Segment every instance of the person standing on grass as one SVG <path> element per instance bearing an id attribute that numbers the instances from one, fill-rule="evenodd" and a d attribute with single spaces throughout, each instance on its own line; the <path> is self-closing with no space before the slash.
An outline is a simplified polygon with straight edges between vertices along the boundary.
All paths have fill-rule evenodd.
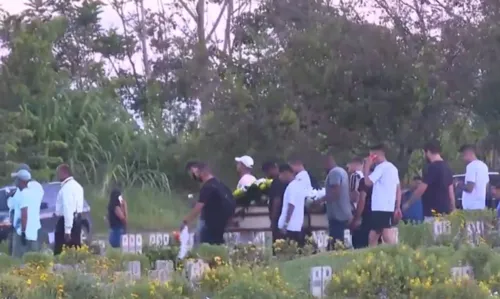
<path id="1" fill-rule="evenodd" d="M 436 213 L 444 215 L 451 213 L 455 208 L 455 198 L 452 171 L 448 165 L 441 156 L 441 148 L 439 142 L 435 141 L 431 141 L 424 145 L 424 153 L 426 158 L 429 163 L 424 171 L 422 181 L 414 191 L 408 201 L 401 207 L 404 214 L 414 202 L 420 198 L 422 199 L 422 205 L 423 209 L 424 221 L 428 222 L 433 221 Z"/>
<path id="2" fill-rule="evenodd" d="M 328 174 L 325 180 L 325 197 L 321 200 L 326 202 L 326 206 L 329 228 L 329 233 L 330 241 L 328 245 L 329 250 L 333 250 L 337 242 L 344 243 L 344 231 L 348 228 L 348 224 L 352 217 L 352 208 L 349 189 L 349 177 L 346 171 L 337 165 L 332 154 L 326 155 L 326 167 L 328 171 Z"/>
<path id="3" fill-rule="evenodd" d="M 376 246 L 381 235 L 385 244 L 397 244 L 397 239 L 392 228 L 393 224 L 401 219 L 401 193 L 399 175 L 398 170 L 391 162 L 387 161 L 385 154 L 385 149 L 383 145 L 378 145 L 370 148 L 370 155 L 365 160 L 363 168 L 364 181 L 365 185 L 369 187 L 373 186 L 371 207 L 372 209 L 370 224 L 369 245 Z M 375 165 L 374 171 L 370 173 L 370 168 Z"/>
<path id="4" fill-rule="evenodd" d="M 110 228 L 109 241 L 112 248 L 120 248 L 121 244 L 121 237 L 126 231 L 128 216 L 128 209 L 126 200 L 123 197 L 122 193 L 119 188 L 113 188 L 110 195 L 108 206 L 108 219 Z"/>
<path id="5" fill-rule="evenodd" d="M 269 197 L 269 211 L 271 226 L 273 245 L 276 240 L 284 238 L 278 228 L 278 222 L 282 208 L 283 204 L 283 199 L 286 188 L 288 183 L 281 181 L 279 178 L 280 173 L 278 163 L 274 161 L 268 161 L 262 164 L 262 170 L 265 174 L 267 178 L 273 180 L 269 189 L 268 195 Z"/>
<path id="6" fill-rule="evenodd" d="M 357 201 L 359 198 L 359 193 L 358 191 L 360 182 L 363 177 L 363 162 L 362 158 L 356 157 L 348 164 L 349 182 L 349 188 L 352 205 L 354 212 L 356 209 Z"/>
<path id="7" fill-rule="evenodd" d="M 302 230 L 304 218 L 305 199 L 310 189 L 304 189 L 304 181 L 309 179 L 307 172 L 303 170 L 296 174 L 290 164 L 284 164 L 279 167 L 280 175 L 279 174 L 280 179 L 284 184 L 288 184 L 284 194 L 282 210 L 278 222 L 278 228 L 287 241 L 291 241 L 296 242 L 299 247 L 303 247 L 305 242 Z"/>
<path id="8" fill-rule="evenodd" d="M 24 169 L 22 169 L 17 172 L 10 175 L 16 180 L 18 190 L 16 194 L 17 199 L 14 205 L 14 216 L 15 230 L 13 238 L 13 251 L 12 253 L 14 257 L 21 258 L 26 252 L 35 252 L 39 250 L 38 239 L 39 231 L 41 227 L 40 218 L 40 208 L 44 193 L 42 186 L 37 181 L 31 181 L 31 173 Z"/>
<path id="9" fill-rule="evenodd" d="M 252 175 L 252 169 L 254 164 L 254 160 L 249 156 L 245 155 L 244 156 L 238 157 L 235 158 L 236 164 L 236 168 L 240 178 L 237 185 L 237 189 L 244 189 L 252 185 L 256 180 L 255 176 Z"/>
<path id="10" fill-rule="evenodd" d="M 55 215 L 59 217 L 56 224 L 55 233 L 54 255 L 59 255 L 62 251 L 64 246 L 71 247 L 80 247 L 81 245 L 82 214 L 84 203 L 84 192 L 83 187 L 73 178 L 70 166 L 66 164 L 62 164 L 57 167 L 56 173 L 58 178 L 61 183 L 61 188 L 58 193 L 56 201 L 56 208 Z"/>
<path id="11" fill-rule="evenodd" d="M 203 226 L 200 233 L 200 243 L 205 243 L 213 245 L 220 245 L 224 244 L 224 233 L 230 219 L 234 213 L 236 204 L 231 191 L 227 186 L 214 176 L 209 168 L 205 163 L 199 162 L 189 162 L 186 166 L 186 170 L 194 180 L 200 182 L 201 187 L 198 201 L 189 214 L 185 216 L 180 228 L 181 231 L 200 214 L 203 221 Z"/>
<path id="12" fill-rule="evenodd" d="M 464 210 L 483 210 L 486 206 L 486 198 L 487 188 L 489 181 L 489 170 L 487 165 L 482 161 L 477 158 L 475 146 L 469 144 L 461 147 L 460 151 L 463 161 L 467 163 L 464 183 L 464 189 L 462 195 L 462 205 Z"/>

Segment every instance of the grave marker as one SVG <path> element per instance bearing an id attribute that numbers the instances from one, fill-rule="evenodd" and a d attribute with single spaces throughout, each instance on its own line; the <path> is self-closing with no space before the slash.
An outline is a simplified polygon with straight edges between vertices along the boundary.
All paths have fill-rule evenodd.
<path id="1" fill-rule="evenodd" d="M 352 248 L 352 237 L 349 229 L 345 229 L 347 230 L 344 230 L 344 246 L 347 248 Z"/>
<path id="2" fill-rule="evenodd" d="M 133 281 L 133 276 L 131 272 L 127 271 L 116 271 L 114 274 L 115 278 L 119 280 L 123 280 L 128 282 Z"/>
<path id="3" fill-rule="evenodd" d="M 129 252 L 129 239 L 127 234 L 123 234 L 125 235 L 122 235 L 121 240 L 121 247 L 122 251 L 126 253 Z"/>
<path id="4" fill-rule="evenodd" d="M 158 270 L 165 270 L 170 273 L 174 271 L 174 266 L 173 261 L 169 260 L 159 260 L 155 261 L 155 269 Z"/>
<path id="5" fill-rule="evenodd" d="M 481 241 L 481 237 L 482 239 L 485 235 L 485 225 L 484 221 L 478 221 L 467 221 L 466 223 L 467 237 L 470 244 L 478 246 Z"/>
<path id="6" fill-rule="evenodd" d="M 193 261 L 188 261 L 186 265 L 186 270 L 187 278 L 193 285 L 197 285 L 203 276 L 204 272 L 209 269 L 209 265 L 202 260 L 197 260 Z"/>
<path id="7" fill-rule="evenodd" d="M 141 234 L 137 234 L 135 237 L 135 252 L 139 254 L 142 254 L 143 243 L 142 236 Z"/>
<path id="8" fill-rule="evenodd" d="M 325 295 L 325 289 L 327 285 L 331 279 L 332 275 L 332 268 L 329 266 L 320 266 L 316 267 L 312 267 L 310 273 L 310 290 L 312 295 L 316 298 L 323 298 Z"/>
<path id="9" fill-rule="evenodd" d="M 437 220 L 437 219 L 433 221 L 433 234 L 434 240 L 437 240 L 440 236 L 445 235 L 450 235 L 451 233 L 451 222 L 448 220 Z"/>
<path id="10" fill-rule="evenodd" d="M 471 266 L 459 266 L 457 267 L 452 267 L 451 270 L 451 274 L 453 278 L 458 280 L 463 279 L 472 279 L 474 278 L 473 267 Z"/>
<path id="11" fill-rule="evenodd" d="M 266 243 L 266 239 L 265 232 L 256 232 L 255 234 L 254 232 L 253 244 L 259 247 L 265 247 Z"/>
<path id="12" fill-rule="evenodd" d="M 159 283 L 164 283 L 168 281 L 169 281 L 169 273 L 165 270 L 159 269 L 161 270 L 150 270 L 148 273 L 148 275 L 151 280 L 155 280 L 161 282 Z"/>
<path id="13" fill-rule="evenodd" d="M 133 279 L 137 279 L 136 280 L 141 278 L 141 265 L 140 261 L 131 261 L 127 263 L 127 269 L 131 274 Z"/>
<path id="14" fill-rule="evenodd" d="M 325 251 L 328 245 L 328 234 L 323 230 L 319 231 L 314 231 L 313 234 L 313 238 L 316 244 L 319 251 Z"/>
<path id="15" fill-rule="evenodd" d="M 121 246 L 122 252 L 129 253 L 142 253 L 143 242 L 142 241 L 142 235 L 140 234 L 124 234 L 126 235 L 122 235 L 121 242 Z"/>

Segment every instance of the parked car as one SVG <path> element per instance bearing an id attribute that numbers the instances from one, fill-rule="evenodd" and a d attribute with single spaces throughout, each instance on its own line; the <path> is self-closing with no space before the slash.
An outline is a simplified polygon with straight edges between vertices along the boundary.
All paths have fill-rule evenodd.
<path id="1" fill-rule="evenodd" d="M 462 209 L 462 200 L 461 202 L 462 197 L 463 189 L 465 182 L 464 183 L 465 178 L 465 174 L 458 174 L 453 176 L 455 189 L 456 205 L 457 209 Z M 489 208 L 496 209 L 499 200 L 492 197 L 490 188 L 487 188 L 486 201 L 486 207 Z M 500 173 L 496 172 L 489 172 L 490 182 L 500 179 Z"/>
<path id="2" fill-rule="evenodd" d="M 52 182 L 42 184 L 45 193 L 42 201 L 40 213 L 41 223 L 42 228 L 41 228 L 39 236 L 41 242 L 49 244 L 49 234 L 54 232 L 58 217 L 55 216 L 55 208 L 57 195 L 61 187 L 61 182 Z M 9 215 L 9 210 L 7 204 L 7 194 L 16 187 L 12 186 L 6 186 L 1 188 L 0 189 L 0 242 L 7 239 L 11 229 L 11 225 Z M 89 243 L 90 241 L 91 224 L 90 207 L 86 201 L 84 201 L 84 207 L 82 215 L 83 217 L 83 224 L 81 236 L 82 242 Z"/>

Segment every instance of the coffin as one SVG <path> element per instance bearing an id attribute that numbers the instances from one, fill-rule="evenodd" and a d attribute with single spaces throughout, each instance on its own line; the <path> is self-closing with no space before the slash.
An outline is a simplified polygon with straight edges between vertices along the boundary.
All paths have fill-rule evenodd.
<path id="1" fill-rule="evenodd" d="M 271 231 L 270 227 L 271 227 L 268 208 L 267 206 L 251 206 L 245 209 L 244 216 L 235 216 L 227 229 L 228 232 L 254 232 Z M 325 213 L 312 211 L 305 214 L 304 223 L 304 230 L 326 230 L 328 227 L 328 222 Z M 238 215 L 239 210 L 243 208 L 239 207 L 236 210 L 236 215 Z"/>

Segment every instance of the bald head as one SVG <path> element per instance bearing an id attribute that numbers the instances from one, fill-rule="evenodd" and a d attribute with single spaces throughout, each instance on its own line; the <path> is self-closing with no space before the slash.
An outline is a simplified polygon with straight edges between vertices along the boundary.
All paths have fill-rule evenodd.
<path id="1" fill-rule="evenodd" d="M 72 176 L 72 173 L 70 168 L 68 164 L 62 164 L 57 167 L 56 172 L 58 180 L 62 182 L 63 181 L 67 179 L 68 177 Z"/>

